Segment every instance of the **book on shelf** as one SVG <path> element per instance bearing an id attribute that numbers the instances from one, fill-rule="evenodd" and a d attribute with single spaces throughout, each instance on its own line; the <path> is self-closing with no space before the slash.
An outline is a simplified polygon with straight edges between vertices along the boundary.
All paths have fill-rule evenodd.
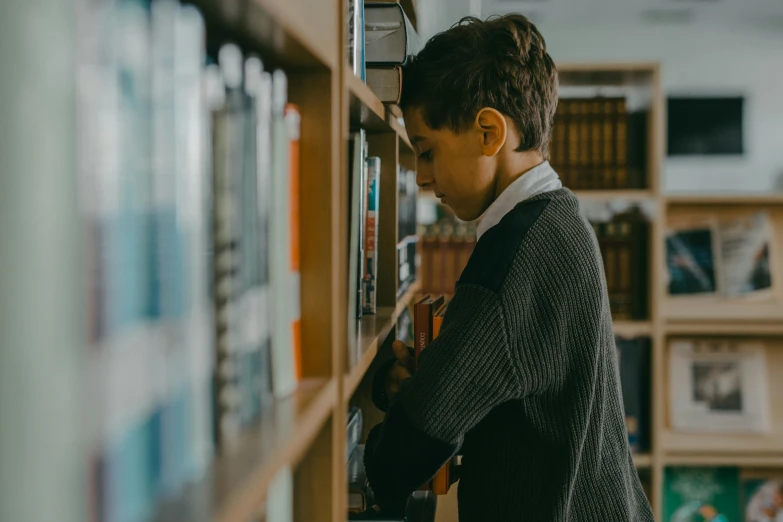
<path id="1" fill-rule="evenodd" d="M 417 366 L 420 355 L 436 337 L 440 330 L 447 306 L 444 295 L 434 296 L 426 295 L 414 304 L 414 365 Z M 430 490 L 437 495 L 446 495 L 450 487 L 450 462 L 447 462 L 434 476 L 430 482 L 422 486 L 419 490 Z"/>
<path id="2" fill-rule="evenodd" d="M 672 429 L 679 431 L 710 433 L 766 433 L 769 427 L 769 391 L 767 385 L 766 350 L 764 344 L 756 341 L 677 340 L 671 342 L 669 347 L 670 401 Z"/>
<path id="3" fill-rule="evenodd" d="M 348 31 L 347 46 L 348 62 L 354 75 L 364 81 L 366 77 L 365 38 L 365 4 L 363 0 L 348 0 Z"/>
<path id="4" fill-rule="evenodd" d="M 365 243 L 363 264 L 364 268 L 362 280 L 362 305 L 363 313 L 371 315 L 376 313 L 377 298 L 376 294 L 378 267 L 378 213 L 380 201 L 379 197 L 380 193 L 381 159 L 377 157 L 368 157 L 366 161 L 367 165 L 367 204 L 365 214 Z"/>
<path id="5" fill-rule="evenodd" d="M 377 2 L 365 2 L 364 6 L 365 24 L 365 57 L 368 65 L 405 65 L 409 56 L 415 55 L 420 49 L 419 37 L 401 6 L 397 3 Z"/>
<path id="6" fill-rule="evenodd" d="M 367 147 L 366 134 L 364 130 L 360 130 L 352 134 L 349 144 L 349 156 L 351 160 L 351 166 L 349 174 L 349 200 L 350 204 L 349 225 L 349 249 L 348 256 L 349 264 L 348 287 L 348 363 L 349 367 L 354 365 L 358 359 L 357 334 L 359 320 L 362 316 L 363 305 L 362 292 L 365 261 L 364 256 L 364 232 L 366 213 L 363 209 L 364 195 L 366 191 L 367 169 Z"/>
<path id="7" fill-rule="evenodd" d="M 357 407 L 350 407 L 348 412 L 346 433 L 347 435 L 347 449 L 346 458 L 349 458 L 356 448 L 359 443 L 363 429 L 363 417 L 362 410 Z"/>
<path id="8" fill-rule="evenodd" d="M 373 503 L 368 501 L 368 496 L 371 502 L 373 498 L 371 491 L 366 475 L 364 464 L 364 456 L 365 446 L 359 443 L 349 455 L 347 466 L 348 492 L 348 513 L 361 513 L 368 509 Z"/>
<path id="9" fill-rule="evenodd" d="M 668 290 L 670 296 L 720 296 L 732 298 L 743 297 L 770 297 L 774 282 L 772 276 L 773 256 L 772 225 L 766 211 L 721 222 L 716 215 L 706 216 L 698 221 L 672 228 L 666 232 L 666 257 L 669 281 Z"/>
<path id="10" fill-rule="evenodd" d="M 642 320 L 648 318 L 649 257 L 650 223 L 638 206 L 614 215 L 606 221 L 590 221 L 597 238 L 604 266 L 611 311 L 615 320 Z"/>
<path id="11" fill-rule="evenodd" d="M 456 283 L 466 266 L 476 244 L 476 223 L 466 223 L 459 220 L 439 203 L 429 198 L 422 198 L 420 209 L 426 209 L 429 205 L 436 208 L 423 211 L 422 221 L 428 222 L 419 224 L 419 233 L 421 244 L 421 276 L 422 292 L 437 294 L 453 295 Z"/>
<path id="12" fill-rule="evenodd" d="M 645 187 L 647 182 L 646 175 L 648 114 L 646 110 L 629 110 L 625 97 L 607 97 L 600 96 L 588 98 L 561 98 L 558 103 L 550 148 L 550 161 L 566 186 L 574 190 L 640 189 Z"/>
<path id="13" fill-rule="evenodd" d="M 212 454 L 212 409 L 211 392 L 213 337 L 213 315 L 210 292 L 210 167 L 204 144 L 209 127 L 207 100 L 202 89 L 205 56 L 203 19 L 195 7 L 169 3 L 127 2 L 102 6 L 86 5 L 78 13 L 83 31 L 78 36 L 77 68 L 84 73 L 77 78 L 79 198 L 84 214 L 87 249 L 86 293 L 88 316 L 86 379 L 90 387 L 89 474 L 91 517 L 109 520 L 140 520 L 150 518 L 160 497 L 173 494 L 204 473 Z"/>
<path id="14" fill-rule="evenodd" d="M 265 512 L 266 516 L 266 522 L 293 522 L 294 518 L 294 482 L 293 473 L 289 465 L 285 465 L 276 472 L 267 489 Z"/>
<path id="15" fill-rule="evenodd" d="M 270 286 L 272 298 L 269 306 L 272 328 L 272 383 L 275 397 L 282 398 L 294 392 L 298 384 L 300 371 L 297 365 L 301 358 L 301 340 L 299 331 L 300 297 L 298 266 L 299 241 L 298 234 L 298 173 L 298 161 L 292 161 L 298 150 L 298 111 L 287 101 L 287 78 L 283 71 L 276 69 L 272 75 L 271 127 L 272 149 L 271 203 L 270 236 Z"/>
<path id="16" fill-rule="evenodd" d="M 664 472 L 664 483 L 663 502 L 664 520 L 672 522 L 711 521 L 723 521 L 728 522 L 741 520 L 739 469 L 728 467 L 711 467 L 689 468 L 667 467 Z"/>
<path id="17" fill-rule="evenodd" d="M 624 339 L 616 337 L 616 343 L 621 389 L 629 444 L 633 453 L 640 453 L 648 451 L 650 447 L 651 394 L 651 359 L 650 340 L 646 338 Z"/>
<path id="18" fill-rule="evenodd" d="M 402 66 L 395 66 L 391 67 L 368 67 L 366 84 L 383 104 L 398 104 L 400 100 L 402 85 Z"/>
<path id="19" fill-rule="evenodd" d="M 299 206 L 300 196 L 300 165 L 299 161 L 301 118 L 300 110 L 295 104 L 288 102 L 285 106 L 284 116 L 287 132 L 288 146 L 287 150 L 281 150 L 279 154 L 289 154 L 289 167 L 288 172 L 290 187 L 289 194 L 290 208 L 289 217 L 290 239 L 290 245 L 287 249 L 290 253 L 290 265 L 289 279 L 290 283 L 288 295 L 290 326 L 293 330 L 293 351 L 297 381 L 301 381 L 302 375 L 301 332 L 301 284 L 300 261 L 300 229 L 299 222 L 300 210 Z"/>

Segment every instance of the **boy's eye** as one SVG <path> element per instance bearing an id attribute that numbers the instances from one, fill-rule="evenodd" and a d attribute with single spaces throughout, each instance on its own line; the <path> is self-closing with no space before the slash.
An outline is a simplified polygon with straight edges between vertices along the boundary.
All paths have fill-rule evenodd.
<path id="1" fill-rule="evenodd" d="M 419 159 L 425 160 L 426 161 L 430 161 L 432 158 L 432 152 L 431 150 L 429 151 L 423 152 L 419 155 Z"/>

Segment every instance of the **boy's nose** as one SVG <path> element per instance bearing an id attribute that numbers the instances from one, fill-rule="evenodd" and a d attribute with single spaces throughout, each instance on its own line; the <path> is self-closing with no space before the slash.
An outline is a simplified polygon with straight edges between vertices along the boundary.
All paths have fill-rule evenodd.
<path id="1" fill-rule="evenodd" d="M 430 169 L 424 166 L 424 162 L 418 162 L 417 166 L 416 179 L 417 185 L 422 188 L 427 188 L 431 186 L 434 181 L 430 173 Z"/>

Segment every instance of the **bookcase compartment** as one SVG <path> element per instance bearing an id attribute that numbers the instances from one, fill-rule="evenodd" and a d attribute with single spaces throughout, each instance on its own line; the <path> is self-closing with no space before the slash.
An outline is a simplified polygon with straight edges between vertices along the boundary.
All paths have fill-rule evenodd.
<path id="1" fill-rule="evenodd" d="M 253 48 L 276 65 L 285 64 L 298 68 L 318 66 L 336 69 L 342 54 L 339 49 L 339 11 L 332 2 L 304 2 L 300 1 L 284 2 L 273 0 L 189 0 L 201 10 L 207 22 L 210 33 L 209 41 L 232 41 L 244 48 Z"/>
<path id="2" fill-rule="evenodd" d="M 660 104 L 657 98 L 657 68 L 628 65 L 584 67 L 567 65 L 560 66 L 560 98 L 551 145 L 551 163 L 569 188 L 586 192 L 599 191 L 625 191 L 631 195 L 658 190 L 658 165 Z"/>
<path id="3" fill-rule="evenodd" d="M 749 217 L 763 211 L 769 216 L 770 232 L 770 268 L 772 287 L 756 296 L 737 297 L 722 295 L 719 284 L 716 294 L 708 295 L 669 295 L 668 270 L 664 256 L 660 281 L 663 298 L 660 303 L 660 313 L 668 322 L 731 322 L 740 326 L 743 322 L 780 324 L 783 320 L 783 218 L 783 204 L 776 204 L 763 200 L 756 204 L 747 199 L 727 197 L 712 199 L 706 198 L 701 203 L 698 198 L 678 200 L 674 198 L 668 201 L 665 227 L 670 230 L 699 229 L 731 223 L 738 218 Z M 718 282 L 729 267 L 719 265 L 720 252 L 716 249 L 713 257 L 718 262 L 714 278 Z"/>
<path id="4" fill-rule="evenodd" d="M 669 370 L 670 347 L 666 346 L 666 377 L 662 385 L 663 389 L 662 393 L 666 396 L 666 418 L 661 434 L 661 447 L 666 456 L 666 463 L 683 464 L 767 465 L 783 461 L 783 404 L 778 399 L 783 393 L 783 381 L 779 377 L 783 369 L 783 336 L 765 336 L 753 338 L 732 338 L 733 341 L 763 344 L 766 364 L 766 399 L 768 406 L 768 431 L 758 434 L 749 434 L 726 432 L 687 432 L 674 430 L 672 426 L 671 411 L 673 398 L 670 393 L 672 377 Z M 670 337 L 669 342 L 682 339 L 695 340 L 704 339 L 695 337 Z M 742 400 L 751 400 L 747 396 Z"/>

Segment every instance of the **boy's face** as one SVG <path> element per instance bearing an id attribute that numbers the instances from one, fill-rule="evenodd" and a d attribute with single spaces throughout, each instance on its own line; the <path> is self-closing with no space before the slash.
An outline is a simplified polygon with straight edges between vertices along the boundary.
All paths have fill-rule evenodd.
<path id="1" fill-rule="evenodd" d="M 450 207 L 461 220 L 472 221 L 480 217 L 493 201 L 496 181 L 496 161 L 494 157 L 486 155 L 485 137 L 480 126 L 474 125 L 464 131 L 456 133 L 446 127 L 437 130 L 430 128 L 425 122 L 420 109 L 414 107 L 404 111 L 406 129 L 418 157 L 417 174 L 417 182 L 420 187 L 431 189 L 442 202 Z"/>

